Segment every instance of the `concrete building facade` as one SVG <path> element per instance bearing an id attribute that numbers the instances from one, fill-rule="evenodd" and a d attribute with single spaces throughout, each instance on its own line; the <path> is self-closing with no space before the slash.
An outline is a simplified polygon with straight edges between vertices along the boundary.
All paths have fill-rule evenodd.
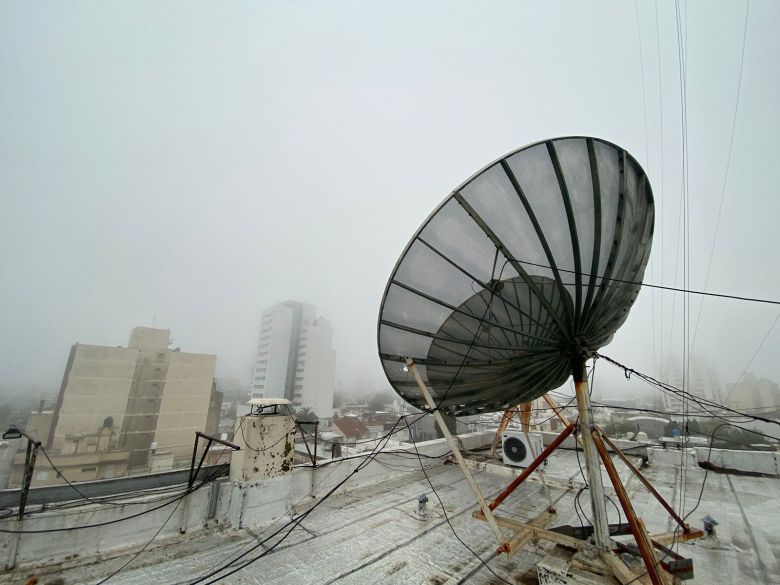
<path id="1" fill-rule="evenodd" d="M 685 384 L 685 390 L 698 397 L 718 403 L 723 403 L 723 385 L 717 371 L 703 360 L 692 358 L 689 369 L 689 376 Z M 683 370 L 681 364 L 676 358 L 672 358 L 664 370 L 663 381 L 679 389 L 683 389 Z M 678 395 L 670 392 L 662 392 L 662 409 L 667 413 L 673 414 L 682 412 L 684 407 L 682 398 Z"/>
<path id="2" fill-rule="evenodd" d="M 118 430 L 117 450 L 129 452 L 128 468 L 147 466 L 151 447 L 171 451 L 176 459 L 190 458 L 195 430 L 208 432 L 207 423 L 210 407 L 215 408 L 214 371 L 217 357 L 213 355 L 186 353 L 169 348 L 170 330 L 138 327 L 132 331 L 128 347 L 110 347 L 76 344 L 72 347 L 54 413 L 51 431 L 47 437 L 41 437 L 47 448 L 62 454 L 77 454 L 79 437 L 106 426 Z"/>
<path id="3" fill-rule="evenodd" d="M 758 378 L 748 371 L 737 384 L 730 384 L 726 385 L 727 392 L 726 405 L 736 410 L 749 411 L 755 414 L 770 415 L 780 412 L 780 385 L 766 378 Z"/>
<path id="4" fill-rule="evenodd" d="M 333 414 L 333 400 L 335 384 L 335 352 L 332 347 L 332 331 L 329 321 L 317 316 L 315 306 L 294 301 L 289 301 L 272 306 L 263 312 L 257 351 L 251 398 L 284 398 L 290 400 L 295 408 L 309 408 L 321 419 L 330 419 Z"/>

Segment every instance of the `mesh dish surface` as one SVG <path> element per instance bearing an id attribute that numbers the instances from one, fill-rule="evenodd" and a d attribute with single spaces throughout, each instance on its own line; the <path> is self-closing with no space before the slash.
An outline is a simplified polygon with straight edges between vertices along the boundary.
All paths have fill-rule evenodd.
<path id="1" fill-rule="evenodd" d="M 401 397 L 419 409 L 426 401 L 403 363 L 411 356 L 438 406 L 454 416 L 497 411 L 537 398 L 563 384 L 571 373 L 573 359 L 589 356 L 608 343 L 625 320 L 640 289 L 652 242 L 654 211 L 652 190 L 643 169 L 624 149 L 600 139 L 585 137 L 568 137 L 548 140 L 518 149 L 486 167 L 453 191 L 426 220 L 404 250 L 391 275 L 381 303 L 378 327 L 379 355 L 388 380 Z"/>

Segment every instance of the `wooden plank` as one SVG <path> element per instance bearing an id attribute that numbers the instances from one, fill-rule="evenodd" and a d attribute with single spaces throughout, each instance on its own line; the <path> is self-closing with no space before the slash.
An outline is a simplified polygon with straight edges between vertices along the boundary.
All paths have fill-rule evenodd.
<path id="1" fill-rule="evenodd" d="M 543 528 L 519 521 L 501 516 L 494 515 L 495 520 L 499 526 L 510 528 L 516 531 L 527 530 L 533 533 L 533 537 L 538 538 L 559 544 L 576 550 L 580 550 L 588 544 L 584 541 Z M 484 520 L 484 516 L 481 511 L 477 510 L 472 515 L 475 519 Z"/>
<path id="2" fill-rule="evenodd" d="M 687 542 L 687 541 L 703 537 L 705 533 L 701 530 L 695 529 L 688 532 L 689 533 L 679 532 L 678 531 L 675 539 L 675 532 L 671 532 L 654 535 L 650 537 L 653 542 L 666 546 L 667 546 L 675 542 Z"/>
<path id="3" fill-rule="evenodd" d="M 626 585 L 630 583 L 636 583 L 641 581 L 633 571 L 616 555 L 611 551 L 602 552 L 602 558 L 607 566 L 610 568 L 615 577 L 619 580 L 621 584 Z"/>
<path id="4" fill-rule="evenodd" d="M 521 530 L 517 530 L 515 536 L 508 541 L 509 550 L 508 553 L 510 555 L 524 546 L 527 542 L 533 538 L 534 534 L 531 530 L 523 529 Z M 541 528 L 546 528 L 556 516 L 556 514 L 546 511 L 528 522 L 528 526 L 533 526 Z"/>

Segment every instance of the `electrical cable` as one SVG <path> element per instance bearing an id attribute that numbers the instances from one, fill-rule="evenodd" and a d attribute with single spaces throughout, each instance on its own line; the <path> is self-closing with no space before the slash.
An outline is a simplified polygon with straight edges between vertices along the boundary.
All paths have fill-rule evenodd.
<path id="1" fill-rule="evenodd" d="M 708 260 L 704 283 L 704 290 L 706 290 L 709 282 L 713 259 L 723 207 L 732 156 L 737 117 L 740 103 L 742 78 L 744 62 L 747 32 L 750 8 L 750 0 L 747 0 L 746 4 L 740 60 L 736 95 L 727 157 L 719 205 L 717 213 L 713 238 Z M 691 345 L 691 352 L 695 345 L 705 298 L 701 300 L 699 307 L 693 338 Z"/>
<path id="2" fill-rule="evenodd" d="M 118 518 L 104 522 L 78 525 L 76 526 L 35 530 L 11 530 L 0 528 L 0 533 L 19 534 L 38 534 L 47 533 L 66 532 L 90 528 L 94 528 L 113 524 L 136 518 L 163 508 L 173 503 L 181 500 L 204 486 L 214 480 L 221 475 L 221 469 L 216 469 L 208 476 L 197 485 L 190 489 L 186 489 L 180 494 L 169 499 L 161 504 L 135 514 Z M 85 495 L 77 488 L 58 470 L 60 477 L 87 501 L 94 504 L 101 504 L 101 500 L 94 500 Z M 45 450 L 41 447 L 42 451 L 54 470 L 56 468 L 49 457 Z M 0 520 L 5 520 L 4 516 Z M 227 448 L 226 446 L 223 453 Z"/>
<path id="3" fill-rule="evenodd" d="M 422 471 L 433 493 L 436 497 L 438 501 L 446 521 L 456 539 L 477 559 L 480 561 L 481 565 L 488 569 L 491 574 L 502 582 L 511 585 L 508 581 L 504 579 L 499 575 L 458 535 L 452 524 L 446 511 L 446 509 L 427 472 L 421 458 L 418 458 L 421 471 Z M 417 448 L 416 441 L 411 442 L 414 446 L 415 450 L 419 456 L 419 451 Z"/>
<path id="4" fill-rule="evenodd" d="M 713 297 L 774 305 L 780 305 L 780 300 L 768 299 L 721 293 L 717 293 L 693 289 L 651 284 L 640 281 L 633 281 L 597 275 L 600 280 L 614 282 L 627 285 L 675 292 Z M 542 268 L 551 269 L 551 267 L 547 265 L 515 258 L 518 263 Z M 558 267 L 558 271 L 574 275 L 578 275 L 590 278 L 591 274 L 584 272 L 566 269 Z"/>
<path id="5" fill-rule="evenodd" d="M 136 560 L 151 544 L 159 535 L 174 515 L 180 505 L 184 500 L 184 496 L 183 498 L 179 499 L 169 515 L 160 527 L 151 538 L 145 543 L 143 547 L 136 552 L 131 558 L 112 573 L 97 583 L 96 585 L 103 585 L 116 575 L 122 571 Z M 229 447 L 228 445 L 224 445 L 222 451 L 218 456 L 217 461 L 225 455 Z M 233 434 L 231 437 L 230 442 L 235 436 L 238 430 L 234 430 Z M 239 424 L 239 429 L 243 421 L 243 416 L 242 420 Z M 190 491 L 188 486 L 186 496 Z"/>
<path id="6" fill-rule="evenodd" d="M 332 495 L 354 475 L 358 473 L 372 461 L 381 450 L 382 445 L 378 444 L 365 460 L 358 465 L 354 470 L 332 488 L 310 508 L 275 531 L 271 535 L 260 541 L 228 563 L 205 574 L 192 581 L 190 585 L 194 585 L 212 577 L 217 577 L 207 583 L 214 583 L 239 571 L 273 552 L 276 547 L 280 545 L 305 518 Z M 284 530 L 288 530 L 274 544 L 258 555 L 249 559 L 234 567 L 235 563 L 273 538 L 281 534 Z M 385 440 L 389 440 L 389 437 L 399 431 L 396 430 L 401 421 L 413 415 L 403 415 L 396 423 L 389 433 L 385 436 Z M 423 413 L 415 421 L 427 415 L 427 413 Z"/>
<path id="7" fill-rule="evenodd" d="M 707 405 L 711 408 L 720 408 L 731 413 L 755 420 L 780 425 L 780 421 L 760 416 L 739 411 L 713 401 L 696 396 L 690 393 L 658 380 L 629 367 L 603 354 L 597 354 L 601 357 L 624 371 L 627 376 L 634 375 L 656 387 L 662 390 L 679 396 L 682 395 L 687 397 L 706 409 Z"/>

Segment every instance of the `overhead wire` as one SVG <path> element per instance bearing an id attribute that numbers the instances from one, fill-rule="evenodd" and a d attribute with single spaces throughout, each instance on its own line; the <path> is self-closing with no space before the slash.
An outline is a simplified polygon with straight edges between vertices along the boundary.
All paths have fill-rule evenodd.
<path id="1" fill-rule="evenodd" d="M 281 543 L 285 541 L 296 527 L 311 513 L 331 496 L 354 475 L 358 473 L 373 461 L 384 445 L 378 444 L 355 469 L 327 492 L 310 508 L 275 531 L 269 536 L 253 545 L 250 549 L 243 552 L 235 558 L 222 566 L 216 568 L 192 581 L 190 585 L 194 585 L 215 577 L 207 583 L 214 583 L 231 575 L 272 553 Z M 240 560 L 281 533 L 280 538 L 260 554 L 236 565 Z M 401 421 L 413 415 L 405 415 L 400 417 L 390 432 L 385 435 L 386 439 L 398 432 L 397 428 Z M 417 419 L 424 417 L 428 413 L 422 413 Z"/>
<path id="2" fill-rule="evenodd" d="M 746 42 L 751 0 L 747 0 L 746 4 L 742 40 L 737 87 L 726 162 L 715 226 L 706 269 L 704 284 L 705 291 L 709 283 L 714 253 L 717 241 L 724 202 L 731 161 L 740 101 Z M 695 345 L 705 298 L 702 298 L 700 302 L 691 345 L 691 352 Z"/>

